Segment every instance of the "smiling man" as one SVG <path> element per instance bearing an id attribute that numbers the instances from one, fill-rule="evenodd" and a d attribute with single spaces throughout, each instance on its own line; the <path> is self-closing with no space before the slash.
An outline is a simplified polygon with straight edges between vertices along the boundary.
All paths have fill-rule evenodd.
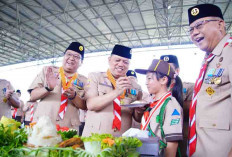
<path id="1" fill-rule="evenodd" d="M 91 73 L 89 74 L 88 81 L 85 91 L 86 95 L 86 101 L 88 110 L 86 117 L 86 122 L 83 133 L 83 136 L 89 136 L 93 133 L 109 133 L 115 136 L 121 136 L 123 132 L 124 132 L 131 127 L 132 119 L 133 114 L 134 116 L 134 110 L 123 106 L 124 104 L 128 104 L 136 100 L 141 99 L 142 95 L 141 88 L 136 82 L 125 76 L 127 72 L 129 67 L 131 56 L 131 48 L 125 46 L 119 45 L 115 45 L 110 57 L 108 58 L 109 68 L 107 72 Z"/>
<path id="2" fill-rule="evenodd" d="M 38 74 L 28 90 L 30 94 L 30 101 L 35 101 L 40 100 L 37 107 L 35 111 L 31 112 L 33 122 L 37 122 L 40 117 L 45 115 L 50 117 L 53 123 L 58 124 L 62 127 L 66 127 L 73 128 L 77 130 L 80 124 L 79 115 L 79 109 L 86 109 L 85 99 L 83 99 L 84 95 L 84 86 L 86 83 L 87 78 L 80 74 L 76 72 L 81 65 L 83 61 L 84 57 L 84 46 L 77 42 L 72 42 L 66 50 L 63 58 L 62 67 L 48 66 L 43 68 L 42 73 Z"/>
<path id="3" fill-rule="evenodd" d="M 202 157 L 200 156 L 209 157 L 227 157 L 232 146 L 232 101 L 231 96 L 232 92 L 232 88 L 231 84 L 232 80 L 232 39 L 226 32 L 225 24 L 222 13 L 219 7 L 211 4 L 202 4 L 189 8 L 188 12 L 190 29 L 189 30 L 191 38 L 194 44 L 202 50 L 206 52 L 204 61 L 198 78 L 195 84 L 194 92 L 190 108 L 189 118 L 190 118 L 189 147 L 190 156 Z"/>

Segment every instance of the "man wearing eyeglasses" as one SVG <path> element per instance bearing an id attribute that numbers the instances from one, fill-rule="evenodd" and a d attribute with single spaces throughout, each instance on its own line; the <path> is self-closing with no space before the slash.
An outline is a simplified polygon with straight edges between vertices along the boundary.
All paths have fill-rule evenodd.
<path id="1" fill-rule="evenodd" d="M 88 109 L 86 116 L 86 121 L 85 126 L 83 132 L 83 136 L 89 136 L 93 133 L 104 133 L 111 134 L 114 136 L 120 136 L 127 130 L 131 127 L 132 121 L 132 117 L 137 118 L 136 120 L 140 121 L 139 117 L 142 117 L 143 112 L 138 109 L 135 110 L 131 108 L 124 106 L 142 98 L 141 88 L 135 81 L 125 76 L 127 72 L 130 64 L 130 60 L 132 56 L 131 52 L 131 48 L 121 45 L 115 45 L 112 51 L 111 55 L 108 59 L 109 67 L 107 71 L 103 72 L 97 72 L 89 73 L 88 80 L 85 90 L 86 97 L 86 101 Z"/>
<path id="2" fill-rule="evenodd" d="M 79 109 L 86 109 L 86 106 L 84 98 L 84 86 L 86 83 L 86 77 L 76 72 L 83 62 L 84 56 L 84 46 L 78 42 L 72 42 L 66 50 L 63 58 L 62 67 L 48 66 L 43 68 L 42 72 L 36 77 L 29 88 L 30 97 L 30 101 L 35 101 L 39 100 L 38 105 L 36 109 L 31 111 L 31 118 L 33 122 L 37 122 L 40 117 L 45 115 L 50 117 L 53 123 L 60 125 L 61 127 L 65 127 L 72 128 L 77 130 L 80 124 L 79 115 Z"/>
<path id="3" fill-rule="evenodd" d="M 222 13 L 219 7 L 211 4 L 202 4 L 189 8 L 188 12 L 190 29 L 189 28 L 190 37 L 194 44 L 202 50 L 206 52 L 205 56 L 199 76 L 195 84 L 193 98 L 190 107 L 189 120 L 190 118 L 189 142 L 189 152 L 190 156 L 199 157 L 203 156 L 206 157 L 227 157 L 232 147 L 232 101 L 231 96 L 232 92 L 232 88 L 231 84 L 232 80 L 232 39 L 226 32 L 225 24 Z"/>

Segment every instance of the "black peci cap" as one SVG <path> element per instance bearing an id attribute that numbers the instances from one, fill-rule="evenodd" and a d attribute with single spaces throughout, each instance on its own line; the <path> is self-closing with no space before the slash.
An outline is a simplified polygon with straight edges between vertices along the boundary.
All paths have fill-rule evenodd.
<path id="1" fill-rule="evenodd" d="M 20 93 L 21 95 L 21 91 L 19 89 L 15 91 L 17 92 L 15 93 Z"/>
<path id="2" fill-rule="evenodd" d="M 111 54 L 117 55 L 125 58 L 131 59 L 132 55 L 131 54 L 131 48 L 121 45 L 115 45 L 113 49 Z"/>
<path id="3" fill-rule="evenodd" d="M 201 18 L 208 17 L 218 17 L 222 19 L 224 19 L 220 8 L 218 6 L 211 4 L 199 4 L 201 5 L 197 5 L 192 7 L 188 9 L 189 25 L 195 21 Z"/>
<path id="4" fill-rule="evenodd" d="M 136 72 L 132 70 L 128 70 L 126 74 L 126 76 L 135 76 L 133 77 L 137 78 L 136 73 Z"/>
<path id="5" fill-rule="evenodd" d="M 162 60 L 166 61 L 166 62 L 175 64 L 177 68 L 178 67 L 179 69 L 179 65 L 178 58 L 174 55 L 163 55 L 159 58 Z"/>
<path id="6" fill-rule="evenodd" d="M 77 42 L 72 42 L 66 50 L 65 52 L 65 54 L 67 50 L 71 50 L 76 52 L 80 54 L 82 57 L 82 61 L 84 58 L 84 47 L 81 43 Z"/>

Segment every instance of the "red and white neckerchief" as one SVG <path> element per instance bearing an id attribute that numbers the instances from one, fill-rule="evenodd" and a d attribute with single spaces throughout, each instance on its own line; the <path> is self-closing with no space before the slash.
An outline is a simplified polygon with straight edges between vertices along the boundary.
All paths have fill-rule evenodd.
<path id="1" fill-rule="evenodd" d="M 121 112 L 120 99 L 123 99 L 125 96 L 126 91 L 125 90 L 121 96 L 119 96 L 113 100 L 113 105 L 114 109 L 113 111 L 114 117 L 112 127 L 112 129 L 115 129 L 120 130 L 121 128 Z M 111 73 L 109 69 L 107 71 L 107 76 L 114 88 L 115 90 L 116 86 L 116 81 L 112 74 Z"/>
<path id="2" fill-rule="evenodd" d="M 205 57 L 205 63 L 202 65 L 199 76 L 196 81 L 193 94 L 192 100 L 189 112 L 189 145 L 189 155 L 192 156 L 196 149 L 196 141 L 197 143 L 196 134 L 196 118 L 195 116 L 196 112 L 196 108 L 198 92 L 199 92 L 207 69 L 208 63 L 212 61 L 212 60 L 215 56 L 215 55 L 211 53 L 206 59 Z"/>
<path id="3" fill-rule="evenodd" d="M 62 89 L 61 93 L 62 91 L 61 96 L 61 104 L 59 110 L 59 115 L 61 119 L 63 119 L 66 111 L 67 110 L 68 100 L 68 99 L 64 94 L 65 91 L 62 87 L 61 91 Z"/>
<path id="4" fill-rule="evenodd" d="M 34 111 L 34 103 L 31 103 L 30 110 L 30 121 L 32 122 L 33 121 Z"/>
<path id="5" fill-rule="evenodd" d="M 212 60 L 215 56 L 215 55 L 211 53 L 205 60 L 205 62 L 202 67 L 198 78 L 196 81 L 194 89 L 194 91 L 190 108 L 189 113 L 189 128 L 190 126 L 189 133 L 189 156 L 191 157 L 194 153 L 196 150 L 196 145 L 197 141 L 196 134 L 196 112 L 197 96 L 203 82 L 204 77 L 207 67 L 208 63 L 212 61 Z M 224 46 L 225 47 L 230 44 L 232 43 L 232 37 L 230 37 L 227 41 Z"/>
<path id="6" fill-rule="evenodd" d="M 17 110 L 19 109 L 15 108 L 14 107 L 14 111 L 12 117 L 15 119 L 17 115 Z"/>
<path id="7" fill-rule="evenodd" d="M 60 115 L 58 116 L 62 119 L 64 119 L 64 116 L 67 109 L 68 103 L 68 99 L 64 94 L 65 90 L 67 90 L 71 85 L 76 78 L 77 80 L 77 73 L 75 73 L 71 78 L 70 77 L 68 82 L 68 78 L 65 76 L 64 71 L 62 67 L 60 67 L 59 71 L 61 79 L 62 84 L 61 93 L 61 102 L 58 114 Z"/>
<path id="8" fill-rule="evenodd" d="M 167 92 L 166 94 L 161 97 L 158 101 L 153 102 L 150 106 L 155 108 L 154 109 L 149 115 L 150 116 L 143 115 L 141 122 L 141 130 L 146 130 L 148 125 L 150 122 L 152 116 L 159 107 L 162 106 L 162 105 L 166 99 L 170 97 L 171 96 L 171 92 Z M 152 104 L 155 103 L 155 105 Z"/>

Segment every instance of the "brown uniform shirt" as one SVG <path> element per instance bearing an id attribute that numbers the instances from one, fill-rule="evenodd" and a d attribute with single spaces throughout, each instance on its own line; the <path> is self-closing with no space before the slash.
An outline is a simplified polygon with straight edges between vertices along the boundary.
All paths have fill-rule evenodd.
<path id="1" fill-rule="evenodd" d="M 225 44 L 229 38 L 229 35 L 226 35 L 218 44 L 215 48 L 212 53 L 216 55 L 212 61 L 208 65 L 206 74 L 204 78 L 204 81 L 199 92 L 197 100 L 196 113 L 196 127 L 197 139 L 196 152 L 192 155 L 195 157 L 202 157 L 200 156 L 209 157 L 227 157 L 232 146 L 232 99 L 231 101 L 232 87 L 231 83 L 232 81 L 232 46 L 231 42 L 228 46 L 224 47 Z M 207 80 L 207 76 L 215 69 L 220 69 L 220 68 L 224 70 L 221 76 L 220 75 L 221 82 L 210 84 Z"/>
<path id="2" fill-rule="evenodd" d="M 5 116 L 9 118 L 13 117 L 11 115 L 11 107 L 8 103 L 8 102 L 9 101 L 5 102 L 3 100 L 5 97 L 5 90 L 6 90 L 8 85 L 9 85 L 9 89 L 11 90 L 15 90 L 14 89 L 9 81 L 2 79 L 0 79 L 0 120 L 2 116 Z M 17 96 L 14 92 L 12 96 L 14 97 L 18 97 Z"/>
<path id="3" fill-rule="evenodd" d="M 30 121 L 31 115 L 31 106 L 33 103 L 34 107 L 34 110 L 33 108 L 34 113 L 35 113 L 38 103 L 36 102 L 28 102 L 24 105 L 23 109 L 25 121 Z"/>
<path id="4" fill-rule="evenodd" d="M 181 107 L 177 101 L 174 97 L 171 97 L 171 101 L 170 99 L 167 105 L 166 105 L 163 117 L 164 120 L 163 129 L 165 136 L 166 137 L 162 138 L 161 133 L 160 125 L 158 121 L 156 121 L 157 117 L 157 115 L 159 115 L 161 107 L 161 106 L 155 111 L 151 118 L 150 123 L 150 127 L 154 134 L 159 137 L 164 141 L 167 142 L 178 141 L 183 139 L 182 131 L 183 125 L 183 111 Z M 155 108 L 154 108 L 149 112 L 151 113 L 153 112 Z"/>
<path id="5" fill-rule="evenodd" d="M 62 85 L 60 77 L 58 83 L 56 86 L 53 91 L 51 91 L 49 95 L 39 101 L 38 104 L 36 111 L 35 110 L 33 121 L 38 121 L 39 117 L 45 115 L 50 117 L 53 123 L 58 124 L 61 126 L 65 126 L 71 128 L 77 129 L 78 131 L 78 126 L 80 125 L 79 114 L 79 110 L 69 99 L 68 102 L 67 109 L 63 120 L 60 118 L 58 114 L 61 102 L 61 93 Z M 46 79 L 46 77 L 47 67 L 45 67 L 40 74 L 37 75 L 37 76 L 31 85 L 29 89 L 29 91 L 38 87 L 43 87 L 47 86 Z M 82 75 L 78 74 L 77 80 L 81 85 L 82 83 L 81 87 L 79 84 L 75 85 L 74 86 L 77 93 L 80 97 L 84 97 L 84 87 L 86 83 L 86 77 Z M 58 72 L 59 68 L 57 67 L 53 67 L 54 70 Z"/>
<path id="6" fill-rule="evenodd" d="M 184 103 L 183 110 L 184 117 L 183 122 L 183 141 L 179 142 L 179 146 L 181 151 L 181 155 L 182 157 L 186 157 L 187 155 L 187 151 L 186 153 L 187 149 L 188 137 L 189 119 L 189 106 L 190 106 L 193 93 L 194 87 L 194 83 L 187 82 L 183 82 L 183 99 Z"/>
<path id="7" fill-rule="evenodd" d="M 132 120 L 133 109 L 126 107 L 121 106 L 121 130 L 119 131 L 114 132 L 112 128 L 113 121 L 114 117 L 113 110 L 113 102 L 112 100 L 112 104 L 97 112 L 93 111 L 87 111 L 86 120 L 86 122 L 83 133 L 83 136 L 90 136 L 92 132 L 93 133 L 107 133 L 111 134 L 115 136 L 121 136 L 124 132 L 130 128 L 131 128 Z M 103 73 L 90 73 L 88 79 L 88 84 L 86 88 L 86 99 L 88 99 L 89 95 L 93 95 L 97 96 L 101 96 L 112 91 L 113 87 L 110 81 L 109 81 L 105 72 L 101 72 Z M 124 100 L 125 104 L 130 103 L 137 100 L 137 95 L 135 95 L 127 94 Z M 141 87 L 137 84 L 135 90 L 136 88 L 137 94 L 140 90 L 141 92 Z"/>

